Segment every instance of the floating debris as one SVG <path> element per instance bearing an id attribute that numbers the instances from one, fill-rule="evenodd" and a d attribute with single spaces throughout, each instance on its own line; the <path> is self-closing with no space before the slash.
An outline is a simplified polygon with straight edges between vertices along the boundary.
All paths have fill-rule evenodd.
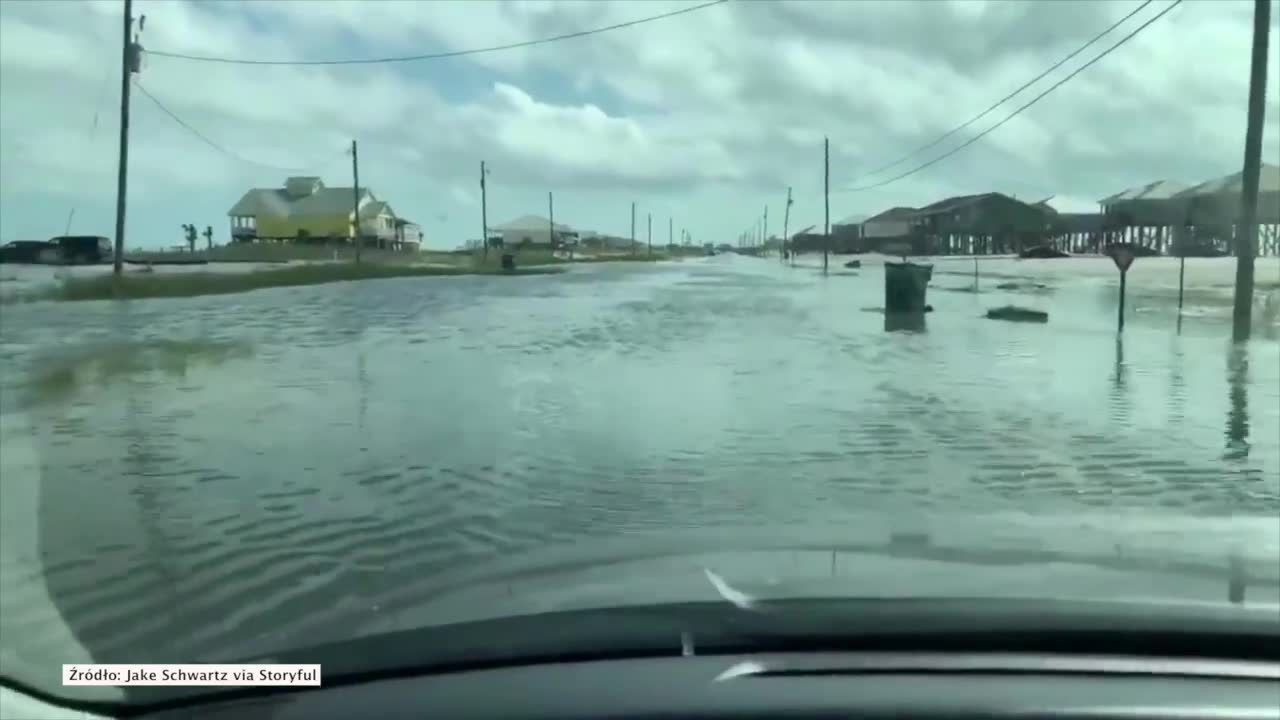
<path id="1" fill-rule="evenodd" d="M 1023 259 L 1052 259 L 1067 258 L 1072 257 L 1067 253 L 1049 246 L 1037 246 L 1021 251 L 1018 256 Z"/>
<path id="2" fill-rule="evenodd" d="M 1018 322 L 1033 322 L 1046 323 L 1049 317 L 1048 312 L 1014 306 L 1006 306 L 987 310 L 986 318 Z"/>

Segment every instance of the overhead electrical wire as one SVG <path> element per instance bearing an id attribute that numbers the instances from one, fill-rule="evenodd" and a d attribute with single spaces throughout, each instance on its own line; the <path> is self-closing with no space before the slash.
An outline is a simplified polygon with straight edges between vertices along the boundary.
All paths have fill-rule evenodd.
<path id="1" fill-rule="evenodd" d="M 862 177 L 875 175 L 899 165 L 927 150 L 931 149 L 989 114 L 1003 104 L 1050 74 L 1110 33 L 1152 3 L 1154 0 L 1145 0 L 1135 9 L 1099 33 L 1075 50 L 1048 68 L 967 121 L 949 130 L 930 142 L 915 149 L 893 161 L 864 173 Z"/>
<path id="2" fill-rule="evenodd" d="M 963 143 L 943 154 L 902 173 L 883 181 L 859 187 L 843 188 L 836 192 L 860 192 L 885 186 L 921 171 L 951 156 L 968 147 L 1006 123 L 1070 80 L 1137 35 L 1183 2 L 1183 0 L 1176 0 L 1102 52 L 1018 108 L 995 124 L 970 138 Z"/>
<path id="3" fill-rule="evenodd" d="M 577 38 L 652 22 L 704 9 L 729 2 L 729 0 L 713 0 L 698 5 L 601 27 L 531 40 L 486 47 L 405 56 L 320 60 L 266 60 L 213 56 L 207 56 L 151 50 L 146 51 L 148 55 L 193 61 L 247 65 L 283 65 L 306 66 L 374 64 L 410 62 L 457 57 L 533 46 Z"/>
<path id="4" fill-rule="evenodd" d="M 282 167 L 258 162 L 242 156 L 230 150 L 211 139 L 206 135 L 188 123 L 167 107 L 136 80 L 132 86 L 150 100 L 155 106 L 176 123 L 188 131 L 210 147 L 240 162 L 261 168 L 276 171 L 292 173 L 297 172 L 307 172 L 328 164 L 329 161 L 309 167 Z"/>

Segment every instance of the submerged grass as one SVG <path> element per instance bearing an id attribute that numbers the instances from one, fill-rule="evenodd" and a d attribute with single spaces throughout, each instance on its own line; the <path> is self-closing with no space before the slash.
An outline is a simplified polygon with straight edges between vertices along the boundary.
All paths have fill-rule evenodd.
<path id="1" fill-rule="evenodd" d="M 151 372 L 158 372 L 172 378 L 184 377 L 192 367 L 218 365 L 233 359 L 250 356 L 252 348 L 245 343 L 198 340 L 174 340 L 161 339 L 133 342 L 119 342 L 82 347 L 69 354 L 43 359 L 34 364 L 22 387 L 27 393 L 27 405 L 42 405 L 70 400 L 89 389 L 107 387 L 121 380 Z"/>
<path id="2" fill-rule="evenodd" d="M 59 285 L 35 291 L 23 298 L 29 300 L 47 299 L 67 301 L 84 301 L 110 299 L 173 298 L 236 293 L 268 288 L 312 285 L 347 281 L 413 277 L 428 277 L 474 275 L 516 276 L 549 274 L 559 272 L 557 268 L 526 268 L 506 272 L 497 266 L 443 267 L 423 265 L 394 265 L 374 263 L 326 263 L 286 266 L 281 268 L 238 273 L 198 272 L 138 274 L 132 273 L 118 277 L 108 274 L 64 279 Z"/>

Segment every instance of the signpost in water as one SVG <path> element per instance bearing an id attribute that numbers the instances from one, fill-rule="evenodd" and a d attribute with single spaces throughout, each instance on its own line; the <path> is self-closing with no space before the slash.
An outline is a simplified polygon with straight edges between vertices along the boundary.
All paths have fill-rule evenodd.
<path id="1" fill-rule="evenodd" d="M 1127 271 L 1133 262 L 1135 255 L 1132 247 L 1117 244 L 1108 247 L 1107 252 L 1120 272 L 1119 308 L 1118 313 L 1118 331 L 1123 331 L 1124 323 L 1125 292 Z"/>

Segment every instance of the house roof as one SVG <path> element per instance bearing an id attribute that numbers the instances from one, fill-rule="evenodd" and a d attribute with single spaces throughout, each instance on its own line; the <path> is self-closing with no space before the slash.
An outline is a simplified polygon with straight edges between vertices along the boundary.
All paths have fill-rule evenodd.
<path id="1" fill-rule="evenodd" d="M 360 211 L 362 218 L 376 217 L 383 213 L 384 211 L 394 216 L 387 202 L 374 200 L 361 206 Z"/>
<path id="2" fill-rule="evenodd" d="M 1191 197 L 1230 194 L 1237 194 L 1243 191 L 1243 172 L 1238 172 L 1201 183 L 1177 193 L 1174 197 L 1181 199 Z M 1264 163 L 1260 169 L 1259 184 L 1259 192 L 1280 192 L 1280 166 Z"/>
<path id="3" fill-rule="evenodd" d="M 284 188 L 257 188 L 249 190 L 228 212 L 228 216 L 246 216 L 269 215 L 279 217 L 291 217 L 317 215 L 333 215 L 346 213 L 349 217 L 353 203 L 353 187 L 321 187 L 311 194 L 300 198 L 291 197 Z M 367 188 L 360 191 L 362 201 L 366 196 L 372 199 L 372 194 Z M 362 214 L 366 211 L 362 207 Z"/>
<path id="4" fill-rule="evenodd" d="M 916 213 L 917 209 L 907 206 L 898 206 L 882 212 L 864 220 L 863 223 L 903 220 L 907 219 Z"/>
<path id="5" fill-rule="evenodd" d="M 503 232 L 542 231 L 547 229 L 550 223 L 549 218 L 533 215 L 525 215 L 500 225 L 494 226 L 489 229 Z M 568 232 L 573 230 L 570 226 L 555 222 L 555 230 L 559 232 Z"/>
<path id="6" fill-rule="evenodd" d="M 1139 187 L 1130 188 L 1100 200 L 1100 204 L 1106 205 L 1129 200 L 1158 200 L 1169 199 L 1187 189 L 1186 185 L 1177 181 L 1159 180 Z"/>
<path id="7" fill-rule="evenodd" d="M 833 227 L 838 226 L 857 225 L 866 221 L 869 216 L 865 214 L 855 214 L 833 223 Z"/>
<path id="8" fill-rule="evenodd" d="M 991 193 L 954 196 L 940 200 L 916 210 L 913 214 L 918 216 L 935 214 L 950 211 L 976 203 L 991 197 L 1001 196 L 1001 193 Z"/>

